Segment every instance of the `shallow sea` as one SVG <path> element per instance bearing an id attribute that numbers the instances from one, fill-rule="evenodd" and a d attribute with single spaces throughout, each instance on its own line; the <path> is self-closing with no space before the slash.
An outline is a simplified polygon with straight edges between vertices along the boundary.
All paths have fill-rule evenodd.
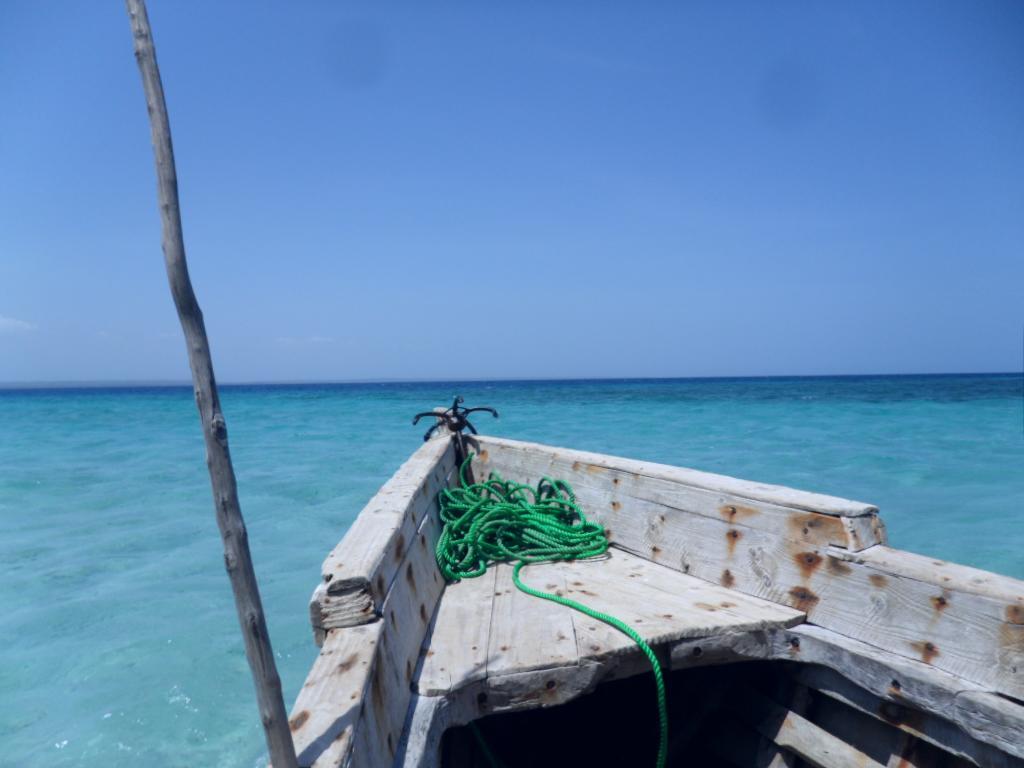
<path id="1" fill-rule="evenodd" d="M 495 405 L 503 415 L 497 422 L 484 415 L 477 425 L 489 433 L 691 467 L 858 499 L 879 505 L 895 546 L 1024 578 L 1024 411 L 1020 375 L 260 386 L 224 387 L 222 395 L 251 543 L 287 701 L 292 701 L 316 652 L 308 625 L 307 602 L 325 556 L 376 489 L 418 444 L 423 430 L 410 426 L 410 416 L 463 393 L 469 404 Z M 188 388 L 124 388 L 79 390 L 0 390 L 0 766 L 206 766 L 253 768 L 264 752 L 252 691 L 220 550 L 195 408 Z"/>

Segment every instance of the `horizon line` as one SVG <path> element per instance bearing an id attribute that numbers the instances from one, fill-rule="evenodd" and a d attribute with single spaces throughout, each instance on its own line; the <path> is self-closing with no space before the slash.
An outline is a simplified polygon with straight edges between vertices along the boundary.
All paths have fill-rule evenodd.
<path id="1" fill-rule="evenodd" d="M 604 382 L 685 381 L 715 381 L 738 380 L 859 378 L 1008 376 L 1023 375 L 1023 371 L 972 371 L 966 372 L 853 373 L 833 374 L 775 374 L 676 376 L 646 376 L 542 377 L 426 378 L 330 379 L 233 380 L 218 382 L 219 387 L 264 386 L 268 387 L 415 384 L 464 384 Z M 0 390 L 37 389 L 89 389 L 192 388 L 192 381 L 188 379 L 145 379 L 99 380 L 0 381 Z"/>

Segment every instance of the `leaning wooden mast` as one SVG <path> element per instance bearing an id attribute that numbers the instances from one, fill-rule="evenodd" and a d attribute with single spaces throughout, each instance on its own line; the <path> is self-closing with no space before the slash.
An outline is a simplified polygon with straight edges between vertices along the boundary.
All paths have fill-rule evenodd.
<path id="1" fill-rule="evenodd" d="M 186 341 L 196 400 L 202 425 L 218 526 L 223 540 L 225 564 L 232 587 L 247 657 L 254 678 L 259 708 L 271 760 L 276 768 L 296 768 L 297 762 L 278 675 L 269 638 L 237 492 L 236 480 L 229 452 L 226 425 L 221 409 L 203 317 L 188 275 L 179 205 L 176 173 L 168 115 L 149 22 L 144 0 L 126 0 L 133 34 L 134 48 L 145 91 L 156 163 L 163 248 L 168 279 Z"/>

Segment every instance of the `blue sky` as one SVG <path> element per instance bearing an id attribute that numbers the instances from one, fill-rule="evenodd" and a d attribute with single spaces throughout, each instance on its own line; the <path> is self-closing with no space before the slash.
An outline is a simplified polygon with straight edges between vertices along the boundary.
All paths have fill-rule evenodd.
<path id="1" fill-rule="evenodd" d="M 1024 299 L 1024 6 L 1018 2 L 826 3 L 377 3 L 209 3 L 151 0 L 150 7 L 175 140 L 189 262 L 212 340 L 216 368 L 223 381 L 626 376 L 670 376 L 1002 371 L 1020 369 Z M 0 10 L 0 381 L 188 379 L 185 353 L 163 272 L 153 166 L 143 98 L 122 3 L 3 1 Z"/>

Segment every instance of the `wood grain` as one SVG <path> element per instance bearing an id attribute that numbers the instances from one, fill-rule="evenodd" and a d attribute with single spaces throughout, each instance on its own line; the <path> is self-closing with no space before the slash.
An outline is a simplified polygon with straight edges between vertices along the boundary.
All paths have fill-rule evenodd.
<path id="1" fill-rule="evenodd" d="M 740 710 L 750 723 L 765 737 L 777 745 L 790 750 L 819 768 L 885 768 L 885 766 L 815 724 L 801 715 L 780 705 L 753 689 L 747 689 L 740 697 L 747 708 Z"/>

